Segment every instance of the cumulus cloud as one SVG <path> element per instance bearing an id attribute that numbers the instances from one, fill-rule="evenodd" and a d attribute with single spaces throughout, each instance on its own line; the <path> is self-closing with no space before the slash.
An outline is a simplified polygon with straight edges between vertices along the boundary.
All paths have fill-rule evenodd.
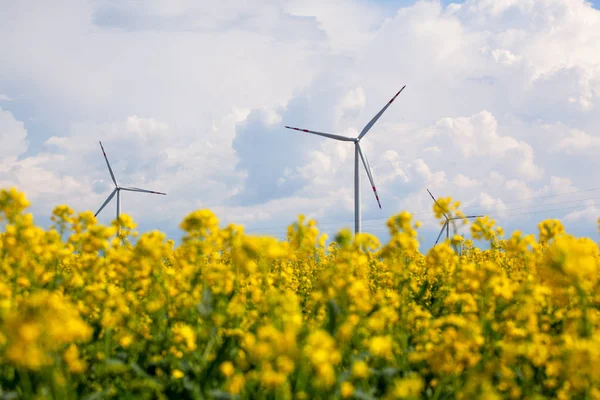
<path id="1" fill-rule="evenodd" d="M 570 130 L 567 136 L 561 139 L 555 144 L 553 148 L 556 152 L 577 153 L 596 153 L 600 148 L 600 136 L 594 136 L 583 131 L 577 130 Z"/>
<path id="2" fill-rule="evenodd" d="M 447 136 L 450 140 L 449 145 L 453 147 L 466 158 L 479 157 L 488 157 L 495 160 L 499 159 L 506 165 L 514 165 L 517 172 L 529 179 L 536 179 L 542 177 L 543 171 L 534 163 L 534 149 L 527 143 L 510 136 L 502 136 L 498 134 L 498 124 L 496 118 L 488 111 L 482 111 L 470 117 L 464 118 L 445 118 L 437 123 L 439 134 Z"/>
<path id="3" fill-rule="evenodd" d="M 453 180 L 454 184 L 459 188 L 468 188 L 475 187 L 481 184 L 478 180 L 472 179 L 464 175 L 459 173 L 460 174 L 457 174 Z"/>
<path id="4" fill-rule="evenodd" d="M 16 120 L 12 113 L 8 111 L 0 109 L 0 165 L 6 166 L 15 162 L 16 162 L 17 158 L 27 150 L 28 145 L 27 132 L 24 126 L 23 122 Z"/>
<path id="5" fill-rule="evenodd" d="M 582 209 L 573 211 L 564 216 L 565 221 L 572 222 L 582 222 L 592 226 L 596 224 L 598 219 L 600 215 L 600 207 L 598 207 L 598 204 L 590 200 L 587 204 L 583 204 L 584 208 Z"/>
<path id="6" fill-rule="evenodd" d="M 485 192 L 481 192 L 478 197 L 479 205 L 483 210 L 488 211 L 495 213 L 501 212 L 507 209 L 507 208 L 502 199 L 492 197 L 492 196 Z"/>

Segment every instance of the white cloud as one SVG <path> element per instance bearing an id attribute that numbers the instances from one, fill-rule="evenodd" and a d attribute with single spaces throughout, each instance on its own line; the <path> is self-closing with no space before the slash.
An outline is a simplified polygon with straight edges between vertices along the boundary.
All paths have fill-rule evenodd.
<path id="1" fill-rule="evenodd" d="M 466 158 L 481 157 L 489 157 L 493 159 L 501 159 L 508 164 L 514 164 L 518 172 L 529 179 L 537 179 L 541 177 L 543 172 L 534 162 L 534 150 L 529 144 L 509 136 L 502 136 L 498 134 L 498 123 L 495 117 L 488 111 L 483 111 L 467 118 L 444 118 L 437 123 L 439 134 L 448 136 L 452 146 Z"/>
<path id="2" fill-rule="evenodd" d="M 600 209 L 597 203 L 590 201 L 586 204 L 584 209 L 580 210 L 573 211 L 569 213 L 564 217 L 565 221 L 572 222 L 581 222 L 589 224 L 589 225 L 596 224 L 600 215 Z"/>
<path id="3" fill-rule="evenodd" d="M 548 183 L 535 192 L 535 196 L 544 196 L 575 192 L 579 189 L 575 186 L 570 178 L 555 176 L 551 176 Z"/>
<path id="4" fill-rule="evenodd" d="M 390 181 L 394 181 L 397 177 L 404 183 L 408 182 L 409 178 L 406 172 L 407 167 L 397 152 L 392 150 L 388 150 L 383 153 L 381 159 L 383 164 L 378 175 L 378 181 L 384 183 Z"/>
<path id="5" fill-rule="evenodd" d="M 346 92 L 342 99 L 340 104 L 337 109 L 338 119 L 344 118 L 344 114 L 351 114 L 355 115 L 363 109 L 366 103 L 366 96 L 363 87 L 357 87 Z"/>
<path id="6" fill-rule="evenodd" d="M 503 182 L 503 187 L 506 191 L 506 192 L 511 194 L 511 201 L 521 200 L 525 200 L 531 198 L 534 192 L 528 185 L 525 181 L 517 179 L 510 179 Z"/>
<path id="7" fill-rule="evenodd" d="M 454 179 L 453 181 L 456 186 L 460 188 L 470 188 L 478 186 L 481 184 L 478 180 L 472 179 L 462 174 L 457 174 Z"/>
<path id="8" fill-rule="evenodd" d="M 487 193 L 482 192 L 478 195 L 479 204 L 484 210 L 493 212 L 494 213 L 501 212 L 507 209 L 507 207 L 502 199 L 493 197 Z"/>
<path id="9" fill-rule="evenodd" d="M 61 155 L 53 156 L 40 156 L 33 158 L 28 158 L 15 162 L 8 166 L 0 166 L 0 187 L 14 187 L 26 192 L 27 197 L 33 203 L 33 210 L 36 215 L 48 215 L 54 206 L 65 203 L 80 208 L 90 189 L 83 184 L 80 179 L 69 175 L 60 177 L 54 170 L 47 168 L 47 165 L 64 162 L 65 157 Z"/>
<path id="10" fill-rule="evenodd" d="M 12 113 L 1 108 L 0 109 L 0 165 L 4 168 L 8 165 L 16 162 L 17 158 L 27 150 L 28 145 L 27 136 L 27 132 L 22 122 L 15 119 Z"/>
<path id="11" fill-rule="evenodd" d="M 557 152 L 576 153 L 590 153 L 597 154 L 597 152 L 600 148 L 600 136 L 594 136 L 583 131 L 577 130 L 570 130 L 567 136 L 561 139 L 554 145 L 553 150 Z"/>
<path id="12" fill-rule="evenodd" d="M 492 51 L 492 55 L 495 61 L 507 66 L 512 65 L 520 60 L 522 56 L 515 55 L 508 50 L 502 49 L 495 49 Z"/>
<path id="13" fill-rule="evenodd" d="M 600 13 L 582 0 L 470 0 L 444 8 L 439 1 L 421 1 L 390 13 L 378 4 L 359 1 L 260 1 L 250 5 L 232 1 L 209 6 L 186 0 L 172 2 L 153 0 L 141 9 L 132 3 L 68 1 L 61 6 L 16 4 L 0 16 L 0 88 L 19 97 L 0 111 L 0 180 L 4 186 L 14 181 L 47 210 L 54 204 L 68 202 L 79 208 L 95 208 L 102 202 L 111 183 L 96 141 L 102 140 L 119 179 L 169 192 L 165 200 L 132 195 L 124 198 L 124 210 L 156 227 L 175 226 L 182 216 L 195 207 L 214 207 L 224 220 L 238 220 L 259 226 L 286 225 L 299 212 L 346 221 L 353 219 L 353 146 L 282 129 L 284 124 L 355 136 L 403 84 L 408 86 L 361 143 L 369 157 L 384 209 L 380 213 L 368 185 L 362 185 L 364 218 L 383 219 L 402 209 L 419 211 L 432 208 L 424 188 L 431 187 L 438 196 L 451 196 L 472 207 L 482 203 L 498 212 L 506 202 L 584 189 L 594 181 L 600 162 L 593 155 L 598 149 L 600 78 Z"/>
<path id="14" fill-rule="evenodd" d="M 445 182 L 445 172 L 441 171 L 433 172 L 429 166 L 421 159 L 417 159 L 414 163 L 414 169 L 419 176 L 423 180 L 428 184 L 435 186 L 439 185 Z"/>
<path id="15" fill-rule="evenodd" d="M 434 146 L 436 145 L 425 148 L 423 151 L 429 153 L 430 153 L 434 155 L 438 155 L 441 154 L 442 151 L 439 146 Z"/>
<path id="16" fill-rule="evenodd" d="M 348 54 L 353 54 L 357 53 L 374 38 L 380 25 L 385 17 L 385 13 L 380 9 L 361 1 L 331 0 L 325 2 L 318 0 L 293 0 L 287 2 L 287 11 L 296 16 L 302 16 L 317 20 L 319 28 L 327 34 L 327 41 L 333 52 Z"/>

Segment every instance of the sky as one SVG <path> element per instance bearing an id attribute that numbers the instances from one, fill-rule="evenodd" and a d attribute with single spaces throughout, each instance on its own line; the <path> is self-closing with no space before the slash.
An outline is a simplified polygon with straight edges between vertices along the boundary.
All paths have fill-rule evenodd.
<path id="1" fill-rule="evenodd" d="M 386 219 L 406 209 L 424 224 L 420 230 L 423 250 L 431 246 L 440 228 L 432 213 L 427 187 L 437 196 L 460 200 L 464 212 L 489 215 L 506 229 L 534 233 L 539 220 L 558 217 L 573 234 L 597 236 L 600 190 L 596 172 L 600 169 L 600 3 L 577 0 L 467 0 L 462 2 L 394 0 L 258 0 L 254 2 L 171 0 L 129 1 L 72 0 L 19 2 L 0 0 L 0 165 L 0 188 L 16 187 L 28 194 L 37 223 L 47 227 L 53 206 L 66 203 L 78 211 L 97 210 L 113 188 L 98 141 L 102 142 L 120 184 L 167 192 L 167 196 L 123 192 L 121 210 L 136 219 L 141 231 L 159 229 L 176 239 L 182 236 L 178 226 L 183 217 L 195 209 L 211 208 L 223 223 L 245 224 L 247 232 L 283 237 L 287 226 L 301 213 L 317 220 L 322 230 L 333 236 L 340 228 L 353 226 L 353 145 L 285 129 L 287 125 L 354 137 L 404 84 L 406 88 L 360 143 L 369 159 L 383 208 L 379 210 L 363 169 L 361 175 L 363 230 L 387 239 Z M 115 215 L 114 200 L 97 218 L 107 224 Z"/>

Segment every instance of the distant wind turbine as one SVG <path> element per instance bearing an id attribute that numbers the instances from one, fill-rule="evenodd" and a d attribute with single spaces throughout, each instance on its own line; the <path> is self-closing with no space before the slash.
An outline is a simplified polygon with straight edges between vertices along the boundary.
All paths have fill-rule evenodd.
<path id="1" fill-rule="evenodd" d="M 445 228 L 446 232 L 446 239 L 450 238 L 449 237 L 449 225 L 450 221 L 458 220 L 463 219 L 470 219 L 474 218 L 483 217 L 483 215 L 473 215 L 458 217 L 448 217 L 444 212 L 443 214 L 446 220 L 444 224 L 443 225 L 434 245 L 435 246 L 438 242 Z M 436 204 L 440 205 L 439 204 L 430 191 L 427 188 L 427 191 Z"/>
<path id="2" fill-rule="evenodd" d="M 406 86 L 405 84 L 394 96 L 371 120 L 362 130 L 358 137 L 354 138 L 350 138 L 334 134 L 319 132 L 287 126 L 285 128 L 313 134 L 336 140 L 354 142 L 355 148 L 354 177 L 354 193 L 355 215 L 355 233 L 360 233 L 361 229 L 361 216 L 360 191 L 359 156 L 362 161 L 380 209 L 381 205 L 376 189 L 374 181 L 366 155 L 360 145 L 360 141 L 373 126 L 381 116 L 404 89 Z"/>
<path id="3" fill-rule="evenodd" d="M 109 171 L 113 182 L 115 186 L 115 188 L 107 198 L 100 208 L 95 214 L 96 217 L 102 210 L 112 199 L 116 193 L 117 198 L 116 211 L 116 216 L 118 220 L 120 213 L 120 191 L 122 190 L 127 191 L 149 193 L 152 194 L 166 195 L 166 193 L 159 192 L 142 189 L 135 187 L 130 187 L 120 186 L 117 182 L 101 142 L 99 142 L 107 165 Z"/>

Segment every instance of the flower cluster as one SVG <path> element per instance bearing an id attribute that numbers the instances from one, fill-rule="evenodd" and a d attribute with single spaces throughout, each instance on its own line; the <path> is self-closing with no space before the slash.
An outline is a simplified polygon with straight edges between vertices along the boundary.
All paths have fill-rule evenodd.
<path id="1" fill-rule="evenodd" d="M 209 210 L 194 211 L 180 224 L 185 236 L 178 247 L 160 232 L 136 233 L 133 220 L 124 214 L 109 227 L 99 225 L 90 212 L 76 213 L 67 206 L 56 207 L 49 230 L 36 226 L 24 195 L 13 189 L 0 192 L 0 395 L 9 398 L 271 398 L 294 399 L 331 398 L 386 399 L 567 398 L 600 399 L 600 258 L 598 245 L 593 239 L 570 236 L 557 219 L 541 222 L 538 237 L 515 232 L 505 239 L 502 230 L 489 218 L 479 218 L 470 226 L 474 239 L 489 241 L 483 250 L 469 240 L 451 238 L 423 254 L 419 250 L 418 224 L 408 212 L 401 213 L 389 219 L 390 240 L 382 245 L 373 235 L 341 231 L 329 245 L 314 223 L 301 216 L 289 229 L 286 241 L 246 234 L 240 225 L 220 226 L 218 218 Z M 433 211 L 438 217 L 461 216 L 459 204 L 448 198 L 439 200 Z"/>

